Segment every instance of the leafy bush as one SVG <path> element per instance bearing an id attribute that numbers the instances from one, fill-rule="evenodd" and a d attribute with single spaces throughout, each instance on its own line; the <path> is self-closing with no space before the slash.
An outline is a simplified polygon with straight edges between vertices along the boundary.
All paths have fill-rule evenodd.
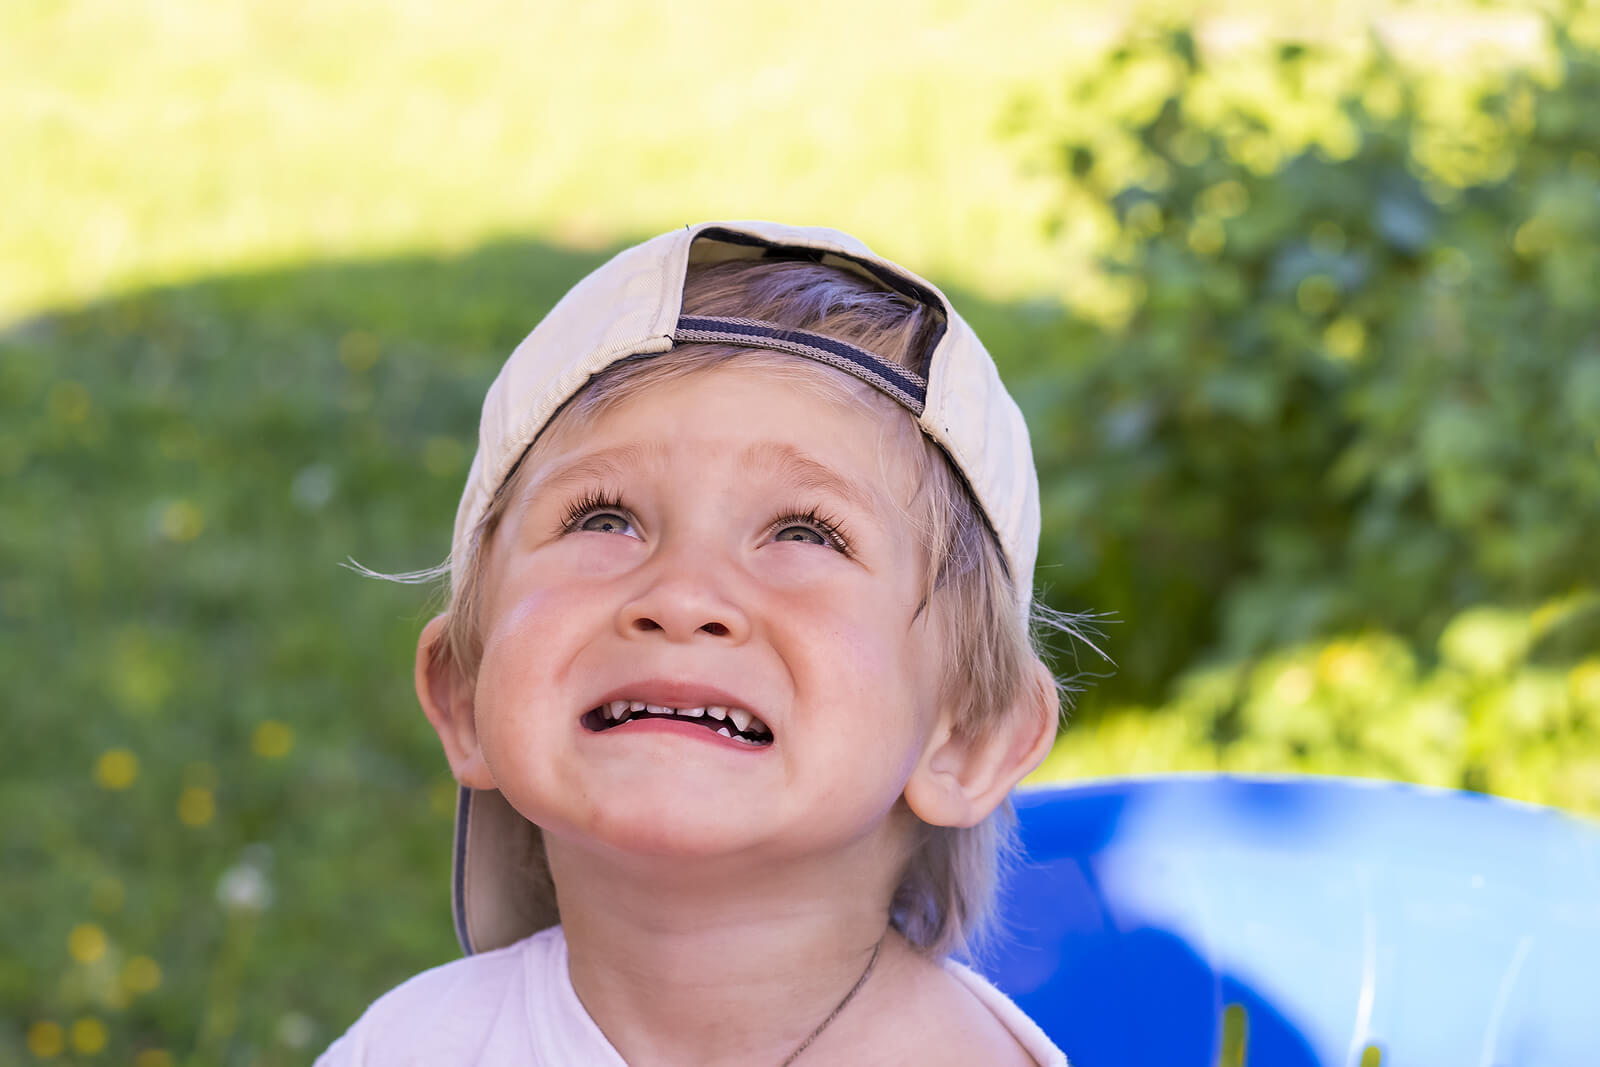
<path id="1" fill-rule="evenodd" d="M 1055 771 L 1116 770 L 1093 720 L 1110 717 L 1133 736 L 1168 737 L 1159 765 L 1295 768 L 1375 774 L 1502 791 L 1600 812 L 1600 724 L 1596 545 L 1600 543 L 1600 111 L 1600 55 L 1553 28 L 1554 76 L 1511 70 L 1466 95 L 1453 114 L 1430 116 L 1425 83 L 1380 51 L 1356 66 L 1287 45 L 1269 63 L 1271 94 L 1232 95 L 1183 30 L 1132 40 L 1071 91 L 1067 115 L 1031 134 L 1053 147 L 1062 188 L 1058 228 L 1100 211 L 1109 232 L 1110 330 L 1082 320 L 1063 329 L 1070 360 L 1029 392 L 1047 511 L 1043 558 L 1056 600 L 1111 609 L 1123 624 L 1111 635 L 1122 673 L 1086 704 L 1080 738 L 1069 731 Z M 1271 125 L 1286 100 L 1317 114 L 1296 146 Z"/>

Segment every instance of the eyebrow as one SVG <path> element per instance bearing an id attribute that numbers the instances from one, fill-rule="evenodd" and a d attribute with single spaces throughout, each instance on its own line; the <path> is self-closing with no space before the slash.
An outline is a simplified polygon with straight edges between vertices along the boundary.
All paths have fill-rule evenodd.
<path id="1" fill-rule="evenodd" d="M 877 496 L 791 444 L 767 441 L 750 443 L 741 450 L 737 462 L 747 471 L 775 474 L 791 487 L 805 491 L 821 492 L 835 497 L 856 508 L 868 511 L 879 511 L 881 502 Z M 665 445 L 652 442 L 613 447 L 590 453 L 529 480 L 524 486 L 520 495 L 525 502 L 540 494 L 595 482 L 621 481 L 631 472 L 660 466 L 664 459 Z"/>
<path id="2" fill-rule="evenodd" d="M 821 492 L 841 499 L 855 508 L 870 512 L 879 510 L 880 501 L 871 493 L 855 482 L 841 476 L 834 470 L 792 445 L 773 442 L 757 442 L 746 446 L 739 455 L 740 465 L 748 470 L 763 470 L 776 472 L 796 488 L 808 491 Z"/>
<path id="3" fill-rule="evenodd" d="M 659 466 L 664 457 L 664 446 L 659 443 L 621 445 L 588 454 L 527 481 L 520 495 L 524 502 L 531 500 L 537 494 L 596 482 L 621 481 L 628 472 L 644 467 Z"/>

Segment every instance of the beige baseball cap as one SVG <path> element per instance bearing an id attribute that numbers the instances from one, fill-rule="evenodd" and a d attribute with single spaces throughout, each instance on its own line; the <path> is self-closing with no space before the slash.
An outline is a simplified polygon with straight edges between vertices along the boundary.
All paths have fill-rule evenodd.
<path id="1" fill-rule="evenodd" d="M 1030 604 L 1040 525 L 1038 484 L 1026 425 L 986 349 L 937 288 L 839 231 L 753 221 L 699 224 L 665 234 L 621 252 L 575 285 L 511 354 L 485 397 L 478 445 L 456 519 L 452 545 L 452 583 L 459 580 L 476 550 L 477 531 L 495 493 L 554 414 L 595 375 L 622 359 L 658 354 L 683 343 L 711 343 L 777 350 L 826 363 L 871 385 L 907 408 L 925 434 L 941 447 L 966 482 L 996 537 L 1022 606 Z M 748 318 L 683 316 L 680 309 L 688 265 L 761 257 L 800 258 L 849 270 L 932 309 L 944 323 L 915 373 L 840 339 Z M 460 789 L 455 827 L 452 902 L 458 939 L 467 955 L 501 947 L 560 921 L 538 829 L 512 808 L 498 791 Z"/>

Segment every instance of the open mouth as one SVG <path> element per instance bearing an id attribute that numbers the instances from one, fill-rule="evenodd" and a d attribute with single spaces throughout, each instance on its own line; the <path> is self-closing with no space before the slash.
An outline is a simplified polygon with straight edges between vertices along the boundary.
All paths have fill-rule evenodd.
<path id="1" fill-rule="evenodd" d="M 742 708 L 718 706 L 677 708 L 638 701 L 614 700 L 588 711 L 581 718 L 582 725 L 590 731 L 601 732 L 612 729 L 637 719 L 673 719 L 700 725 L 712 732 L 752 746 L 763 746 L 771 744 L 773 737 L 771 730 L 756 716 Z"/>

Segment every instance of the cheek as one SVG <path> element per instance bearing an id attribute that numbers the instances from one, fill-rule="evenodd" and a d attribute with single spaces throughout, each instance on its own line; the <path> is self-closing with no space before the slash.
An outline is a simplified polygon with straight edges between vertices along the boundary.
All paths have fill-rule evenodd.
<path id="1" fill-rule="evenodd" d="M 593 632 L 596 610 L 593 598 L 583 596 L 570 577 L 563 583 L 508 581 L 502 584 L 485 618 L 482 655 L 477 680 L 476 704 L 480 731 L 491 739 L 508 731 L 535 728 L 551 710 L 540 703 L 542 697 L 558 700 L 572 676 L 580 647 L 580 635 Z"/>
<path id="2" fill-rule="evenodd" d="M 908 629 L 905 617 L 888 612 L 841 620 L 837 614 L 819 613 L 814 626 L 804 628 L 809 647 L 808 662 L 812 689 L 860 718 L 852 733 L 865 744 L 905 744 L 909 733 L 918 737 L 937 716 L 937 676 L 920 638 L 925 628 L 915 623 Z"/>
<path id="3" fill-rule="evenodd" d="M 798 550 L 791 553 L 772 553 L 763 575 L 779 600 L 769 608 L 791 636 L 809 644 L 809 658 L 825 677 L 831 675 L 836 686 L 847 683 L 867 694 L 881 695 L 885 686 L 894 684 L 905 702 L 922 703 L 934 686 L 924 684 L 932 661 L 928 612 L 919 613 L 918 576 L 910 566 L 900 566 L 888 574 L 863 572 L 855 563 Z"/>
<path id="4" fill-rule="evenodd" d="M 792 544 L 779 542 L 764 545 L 750 557 L 749 573 L 760 589 L 782 601 L 781 609 L 788 615 L 805 617 L 813 627 L 840 623 L 839 605 L 855 603 L 863 598 L 857 586 L 861 576 L 854 571 L 854 564 L 830 548 L 807 544 Z"/>
<path id="5" fill-rule="evenodd" d="M 626 572 L 640 563 L 647 553 L 644 543 L 635 537 L 618 534 L 582 534 L 570 537 L 563 542 L 558 552 L 543 562 L 546 582 L 572 581 L 576 579 L 590 582 L 607 579 Z"/>
<path id="6" fill-rule="evenodd" d="M 497 619 L 510 614 L 525 611 L 530 598 L 548 601 L 554 610 L 563 610 L 565 600 L 581 601 L 584 590 L 593 588 L 593 583 L 614 577 L 637 565 L 644 550 L 642 543 L 634 538 L 621 535 L 590 535 L 568 536 L 555 545 L 541 547 L 537 552 L 505 552 L 497 545 L 483 577 L 485 619 Z"/>
<path id="7" fill-rule="evenodd" d="M 504 591 L 496 614 L 486 628 L 475 697 L 475 718 L 481 750 L 495 784 L 524 816 L 539 822 L 552 816 L 562 803 L 586 804 L 585 782 L 563 755 L 568 749 L 578 716 L 570 684 L 583 647 L 579 634 L 588 631 L 572 618 L 580 603 L 567 586 L 544 586 L 516 597 Z"/>

